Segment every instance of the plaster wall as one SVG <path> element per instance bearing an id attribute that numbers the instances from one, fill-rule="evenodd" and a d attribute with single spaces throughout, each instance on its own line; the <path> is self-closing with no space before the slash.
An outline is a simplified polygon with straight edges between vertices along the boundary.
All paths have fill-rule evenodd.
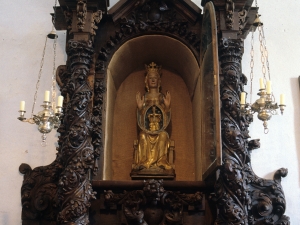
<path id="1" fill-rule="evenodd" d="M 48 137 L 48 147 L 41 147 L 40 133 L 36 130 L 36 126 L 21 122 L 17 120 L 20 100 L 26 100 L 26 117 L 31 116 L 31 110 L 46 34 L 52 29 L 50 14 L 55 1 L 27 0 L 19 0 L 17 1 L 1 1 L 0 14 L 0 86 L 0 200 L 0 224 L 7 225 L 21 224 L 21 204 L 20 189 L 22 184 L 23 176 L 18 170 L 20 163 L 28 163 L 32 168 L 49 164 L 54 160 L 56 152 L 55 148 L 57 136 L 54 131 Z M 254 138 L 261 138 L 261 148 L 253 151 L 252 156 L 252 165 L 257 175 L 263 178 L 271 179 L 275 171 L 282 167 L 289 168 L 289 175 L 281 181 L 285 192 L 287 204 L 286 215 L 290 216 L 292 224 L 298 224 L 300 220 L 299 210 L 300 206 L 300 175 L 299 171 L 300 151 L 300 98 L 298 78 L 300 67 L 299 61 L 300 57 L 300 35 L 298 13 L 300 6 L 300 1 L 294 0 L 288 0 L 284 2 L 277 0 L 272 0 L 272 8 L 269 1 L 259 1 L 261 18 L 264 22 L 274 94 L 279 102 L 279 93 L 285 93 L 287 107 L 283 116 L 279 115 L 273 117 L 269 123 L 269 132 L 266 136 L 263 132 L 262 122 L 255 118 L 250 128 L 250 135 Z M 53 66 L 52 43 L 48 41 L 42 77 L 34 113 L 38 112 L 43 99 L 43 91 L 51 89 L 51 79 Z M 56 66 L 65 64 L 65 32 L 60 30 L 57 48 Z M 246 90 L 250 91 L 250 35 L 245 42 L 245 52 L 243 62 L 243 71 L 249 80 Z M 256 93 L 258 89 L 258 80 L 261 75 L 259 48 L 258 44 L 256 48 L 253 90 L 253 102 L 256 98 Z M 200 5 L 200 0 L 195 1 L 196 5 Z"/>

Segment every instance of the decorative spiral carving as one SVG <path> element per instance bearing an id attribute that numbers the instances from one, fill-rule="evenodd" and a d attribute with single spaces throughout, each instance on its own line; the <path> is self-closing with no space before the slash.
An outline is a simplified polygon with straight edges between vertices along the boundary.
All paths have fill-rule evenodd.
<path id="1" fill-rule="evenodd" d="M 240 66 L 242 55 L 242 40 L 236 40 L 222 39 L 220 43 L 219 54 L 222 68 L 220 89 L 222 106 L 221 112 L 222 116 L 221 122 L 223 158 L 223 164 L 220 170 L 220 175 L 215 187 L 215 195 L 219 211 L 219 214 L 215 224 L 289 224 L 289 219 L 283 215 L 285 208 L 285 201 L 283 191 L 280 182 L 282 177 L 287 176 L 287 169 L 279 169 L 274 176 L 274 180 L 266 180 L 256 176 L 251 167 L 251 160 L 249 151 L 260 147 L 259 139 L 249 141 L 248 126 L 253 120 L 253 116 L 245 115 L 241 114 L 239 97 L 247 80 L 245 76 L 241 73 Z"/>
<path id="2" fill-rule="evenodd" d="M 22 220 L 27 221 L 25 220 L 41 219 L 51 221 L 56 221 L 56 216 L 58 211 L 57 204 L 57 200 L 56 196 L 57 188 L 56 182 L 58 179 L 58 175 L 62 168 L 60 164 L 55 160 L 52 164 L 42 167 L 38 167 L 33 170 L 31 168 L 28 164 L 20 164 L 19 171 L 24 175 L 24 179 L 23 184 L 21 190 L 22 212 Z"/>
<path id="3" fill-rule="evenodd" d="M 66 85 L 68 94 L 70 99 L 67 105 L 64 121 L 66 136 L 62 143 L 61 150 L 61 158 L 65 166 L 64 171 L 60 174 L 58 194 L 61 210 L 58 215 L 58 220 L 59 224 L 65 224 L 69 223 L 80 224 L 88 224 L 88 210 L 90 206 L 90 200 L 96 197 L 88 178 L 89 170 L 94 168 L 95 162 L 91 135 L 92 131 L 92 116 L 89 107 L 89 103 L 91 100 L 92 90 L 88 83 L 87 78 L 93 53 L 91 42 L 69 40 L 67 51 L 69 58 L 69 66 L 71 77 Z"/>

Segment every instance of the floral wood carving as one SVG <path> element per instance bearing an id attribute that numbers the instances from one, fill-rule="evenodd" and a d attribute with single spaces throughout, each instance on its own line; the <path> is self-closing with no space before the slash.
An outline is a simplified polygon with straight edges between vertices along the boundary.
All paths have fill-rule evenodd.
<path id="1" fill-rule="evenodd" d="M 204 202 L 204 195 L 198 191 L 194 194 L 182 194 L 178 192 L 166 191 L 163 186 L 163 180 L 152 180 L 154 179 L 145 181 L 143 190 L 136 190 L 129 192 L 126 191 L 122 194 L 115 194 L 111 191 L 105 191 L 105 199 L 106 207 L 110 208 L 116 205 L 122 205 L 124 215 L 128 224 L 129 225 L 134 225 L 138 224 L 145 225 L 149 224 L 172 225 L 176 225 L 183 224 L 183 207 L 191 207 L 199 211 L 203 210 L 205 209 Z"/>
<path id="2" fill-rule="evenodd" d="M 57 190 L 57 183 L 59 175 L 62 169 L 62 167 L 56 159 L 53 163 L 47 166 L 38 167 L 32 170 L 30 166 L 26 164 L 20 164 L 19 170 L 24 176 L 23 184 L 21 190 L 22 212 L 22 221 L 37 220 L 56 221 L 56 218 L 58 211 L 56 194 Z"/>
<path id="3" fill-rule="evenodd" d="M 96 35 L 96 31 L 98 28 L 99 27 L 95 25 L 99 23 L 100 23 L 100 22 L 102 18 L 102 12 L 103 11 L 99 10 L 98 11 L 93 13 L 92 16 L 91 26 L 91 30 L 90 32 L 92 36 L 95 36 Z"/>
<path id="4" fill-rule="evenodd" d="M 138 2 L 135 10 L 127 17 L 121 18 L 119 22 L 119 28 L 117 28 L 114 35 L 110 37 L 105 46 L 100 49 L 98 58 L 97 67 L 99 70 L 104 71 L 108 60 L 113 54 L 113 53 L 118 47 L 123 42 L 139 35 L 148 34 L 162 34 L 174 37 L 182 41 L 193 50 L 195 54 L 199 54 L 200 48 L 200 35 L 190 28 L 194 25 L 181 17 L 176 10 L 172 8 L 172 4 L 168 5 L 162 0 L 157 0 L 155 1 L 146 1 Z"/>
<path id="5" fill-rule="evenodd" d="M 248 82 L 246 78 L 241 72 L 242 40 L 232 40 L 222 39 L 219 46 L 219 55 L 222 72 L 221 76 L 222 80 L 220 91 L 222 106 L 222 117 L 221 121 L 222 137 L 222 146 L 223 164 L 220 169 L 220 175 L 215 186 L 215 198 L 219 211 L 218 217 L 215 223 L 218 224 L 271 224 L 289 224 L 289 218 L 283 215 L 285 210 L 285 200 L 283 191 L 280 182 L 282 177 L 287 176 L 287 169 L 279 169 L 274 176 L 274 180 L 266 180 L 256 176 L 251 167 L 251 160 L 249 151 L 259 147 L 259 140 L 253 140 L 249 141 L 248 127 L 254 118 L 241 114 L 239 97 L 244 85 Z"/>
<path id="6" fill-rule="evenodd" d="M 247 22 L 247 14 L 248 14 L 247 10 L 244 9 L 242 10 L 238 13 L 239 17 L 239 30 L 238 34 L 242 35 L 240 34 L 242 34 L 242 30 L 243 30 Z"/>
<path id="7" fill-rule="evenodd" d="M 77 5 L 77 27 L 79 31 L 83 31 L 85 25 L 87 13 L 87 9 L 86 0 L 78 0 Z"/>
<path id="8" fill-rule="evenodd" d="M 90 200 L 95 197 L 89 178 L 89 171 L 93 169 L 94 165 L 94 150 L 91 137 L 92 129 L 91 122 L 92 118 L 88 103 L 92 100 L 92 90 L 87 81 L 90 64 L 94 53 L 91 42 L 69 40 L 67 47 L 67 53 L 69 58 L 68 69 L 71 75 L 64 90 L 69 95 L 69 100 L 66 105 L 64 121 L 63 120 L 65 137 L 61 144 L 60 158 L 64 166 L 64 171 L 60 174 L 60 178 L 58 184 L 58 199 L 60 207 L 60 211 L 58 215 L 58 224 L 88 224 L 88 211 L 90 204 Z"/>
<path id="9" fill-rule="evenodd" d="M 234 16 L 235 4 L 233 0 L 226 0 L 226 18 L 225 20 L 227 29 L 230 30 L 232 30 L 234 21 L 233 16 Z"/>
<path id="10" fill-rule="evenodd" d="M 95 163 L 93 171 L 95 175 L 96 174 L 98 170 L 98 159 L 103 151 L 102 127 L 102 119 L 103 99 L 103 94 L 105 93 L 106 89 L 104 83 L 105 83 L 104 78 L 97 78 L 95 79 L 94 90 L 94 103 L 92 119 L 92 125 L 93 129 L 92 136 L 92 143 L 94 147 L 94 151 Z"/>

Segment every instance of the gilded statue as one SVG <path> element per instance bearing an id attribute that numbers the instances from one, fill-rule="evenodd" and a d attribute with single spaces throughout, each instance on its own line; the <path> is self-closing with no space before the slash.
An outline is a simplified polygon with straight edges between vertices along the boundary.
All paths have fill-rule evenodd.
<path id="1" fill-rule="evenodd" d="M 166 94 L 161 93 L 161 67 L 152 62 L 152 63 L 146 66 L 146 73 L 145 80 L 146 92 L 143 96 L 139 91 L 136 95 L 137 111 L 137 122 L 140 129 L 133 165 L 133 171 L 152 171 L 156 172 L 170 170 L 174 169 L 168 160 L 168 153 L 170 142 L 169 135 L 165 130 L 169 123 L 171 118 L 171 95 L 169 91 L 166 91 Z"/>

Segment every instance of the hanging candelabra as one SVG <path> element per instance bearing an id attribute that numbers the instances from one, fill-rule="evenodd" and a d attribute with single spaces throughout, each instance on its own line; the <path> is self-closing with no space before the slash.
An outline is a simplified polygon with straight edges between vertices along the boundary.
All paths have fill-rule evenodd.
<path id="1" fill-rule="evenodd" d="M 282 115 L 286 106 L 284 97 L 285 98 L 283 94 L 280 95 L 280 104 L 278 105 L 275 100 L 272 90 L 271 81 L 270 71 L 268 59 L 268 52 L 266 46 L 266 40 L 264 35 L 263 24 L 260 20 L 260 15 L 257 14 L 253 25 L 251 41 L 251 56 L 250 69 L 251 67 L 250 78 L 251 83 L 250 92 L 250 104 L 246 103 L 246 93 L 244 92 L 241 93 L 241 109 L 242 113 L 247 114 L 252 114 L 257 113 L 258 118 L 263 121 L 264 131 L 266 133 L 268 133 L 268 125 L 267 121 L 271 119 L 272 115 L 277 115 L 277 110 L 279 107 Z M 260 84 L 260 88 L 258 94 L 259 98 L 252 104 L 252 89 L 253 79 L 254 57 L 254 31 L 257 29 L 259 33 L 260 50 L 261 54 L 262 71 L 263 77 L 259 79 Z M 266 72 L 268 72 L 268 78 L 267 80 Z M 257 0 L 256 2 L 256 8 L 257 6 Z"/>
<path id="2" fill-rule="evenodd" d="M 55 21 L 56 15 L 56 8 L 57 0 L 55 0 L 54 14 L 52 22 L 53 22 L 52 30 L 46 37 L 40 65 L 40 69 L 38 75 L 32 109 L 31 113 L 31 117 L 28 119 L 25 118 L 25 101 L 20 101 L 20 109 L 19 111 L 20 115 L 18 119 L 23 122 L 27 122 L 31 124 L 35 124 L 38 126 L 38 130 L 42 133 L 42 139 L 41 146 L 47 146 L 46 138 L 46 134 L 51 132 L 53 128 L 55 129 L 59 128 L 61 116 L 63 115 L 62 108 L 63 100 L 63 96 L 59 96 L 57 100 L 57 105 L 55 101 L 56 97 L 56 86 L 55 65 L 56 53 L 57 35 L 54 28 Z M 44 61 L 46 47 L 48 38 L 53 40 L 53 47 L 54 55 L 53 64 L 52 79 L 51 94 L 52 98 L 50 102 L 50 91 L 45 91 L 44 100 L 41 106 L 43 109 L 35 115 L 34 112 L 36 101 L 42 73 Z"/>

